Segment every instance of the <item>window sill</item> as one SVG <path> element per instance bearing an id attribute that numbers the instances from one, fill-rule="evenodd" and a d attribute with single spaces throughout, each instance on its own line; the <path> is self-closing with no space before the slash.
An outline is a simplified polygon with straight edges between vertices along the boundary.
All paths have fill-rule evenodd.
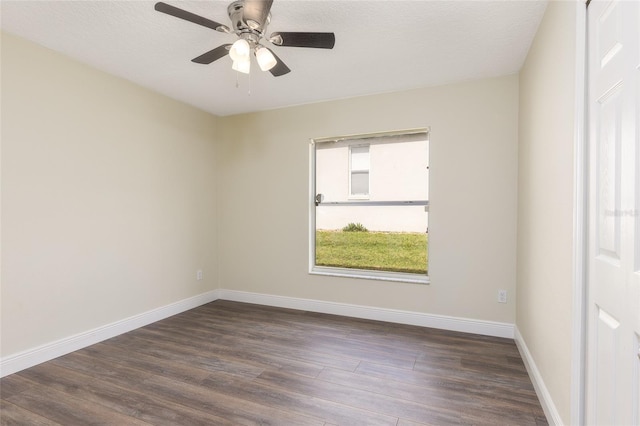
<path id="1" fill-rule="evenodd" d="M 430 279 L 428 275 L 405 273 L 376 271 L 355 269 L 317 266 L 313 266 L 310 270 L 309 273 L 313 275 L 318 275 L 342 277 L 376 280 L 395 282 L 399 282 L 419 284 L 430 284 Z"/>

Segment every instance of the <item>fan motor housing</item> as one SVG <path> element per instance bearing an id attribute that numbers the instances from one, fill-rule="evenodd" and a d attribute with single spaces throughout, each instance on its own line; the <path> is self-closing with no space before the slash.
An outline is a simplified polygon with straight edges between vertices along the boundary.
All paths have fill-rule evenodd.
<path id="1" fill-rule="evenodd" d="M 245 19 L 244 14 L 244 0 L 237 0 L 228 5 L 228 14 L 231 21 L 234 32 L 239 35 L 250 33 L 258 36 L 258 40 L 265 32 L 271 18 L 270 12 L 265 22 L 263 24 L 250 19 Z"/>

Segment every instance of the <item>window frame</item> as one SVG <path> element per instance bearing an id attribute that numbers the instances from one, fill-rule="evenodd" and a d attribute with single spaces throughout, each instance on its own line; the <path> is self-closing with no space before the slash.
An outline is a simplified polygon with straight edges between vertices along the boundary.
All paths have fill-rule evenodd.
<path id="1" fill-rule="evenodd" d="M 429 270 L 426 274 L 419 274 L 347 268 L 320 266 L 315 265 L 316 229 L 316 145 L 320 143 L 383 137 L 418 134 L 425 133 L 430 152 L 430 127 L 394 131 L 320 138 L 310 138 L 309 143 L 309 256 L 308 260 L 309 264 L 308 274 L 317 275 L 376 280 L 421 284 L 430 284 Z M 349 148 L 349 198 L 351 198 L 351 152 Z M 429 199 L 425 211 L 429 212 Z M 369 167 L 369 174 L 371 169 L 371 161 Z M 369 188 L 369 195 L 372 189 Z"/>

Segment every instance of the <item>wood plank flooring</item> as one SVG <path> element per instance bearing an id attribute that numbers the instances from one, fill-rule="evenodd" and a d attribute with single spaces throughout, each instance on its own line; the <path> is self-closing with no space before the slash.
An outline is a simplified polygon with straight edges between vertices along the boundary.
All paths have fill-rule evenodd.
<path id="1" fill-rule="evenodd" d="M 404 426 L 427 425 L 547 425 L 545 417 L 513 340 L 224 301 L 217 301 L 0 379 L 0 424 L 5 425 L 294 425 L 387 425 Z"/>

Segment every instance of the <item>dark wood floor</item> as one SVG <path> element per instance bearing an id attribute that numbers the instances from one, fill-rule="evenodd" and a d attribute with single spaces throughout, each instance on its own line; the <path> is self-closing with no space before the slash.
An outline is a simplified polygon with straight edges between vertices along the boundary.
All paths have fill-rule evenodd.
<path id="1" fill-rule="evenodd" d="M 161 425 L 420 425 L 547 425 L 545 417 L 515 345 L 512 340 L 223 301 L 217 301 L 6 377 L 0 380 L 1 425 L 78 425 L 101 424 L 124 425 L 148 424 Z"/>

